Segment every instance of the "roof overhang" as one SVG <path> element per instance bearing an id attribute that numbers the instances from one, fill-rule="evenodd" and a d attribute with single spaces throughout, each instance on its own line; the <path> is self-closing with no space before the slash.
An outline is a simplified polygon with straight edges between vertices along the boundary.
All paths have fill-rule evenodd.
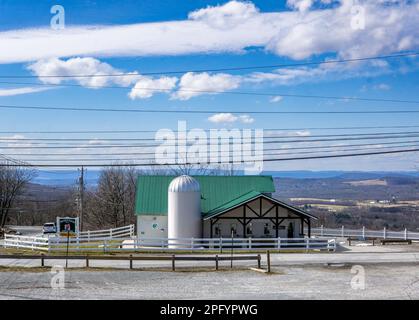
<path id="1" fill-rule="evenodd" d="M 263 198 L 281 207 L 289 210 L 298 215 L 303 216 L 307 218 L 318 220 L 317 217 L 302 210 L 296 207 L 290 205 L 282 201 L 273 198 L 261 193 L 250 197 L 246 199 L 241 202 L 235 204 L 230 207 L 227 207 L 220 210 L 212 210 L 215 212 L 208 212 L 204 217 L 203 215 L 203 220 L 207 220 L 213 218 L 242 206 L 245 204 L 253 201 L 260 198 Z"/>

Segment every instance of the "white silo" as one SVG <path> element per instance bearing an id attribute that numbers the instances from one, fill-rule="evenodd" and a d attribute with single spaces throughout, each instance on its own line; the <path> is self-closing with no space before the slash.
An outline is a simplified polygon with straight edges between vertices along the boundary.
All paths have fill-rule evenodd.
<path id="1" fill-rule="evenodd" d="M 168 190 L 168 238 L 202 238 L 202 233 L 201 200 L 201 195 L 199 182 L 195 179 L 187 175 L 183 175 L 174 179 L 170 184 Z M 182 241 L 171 240 L 169 243 L 170 248 L 182 247 Z"/>

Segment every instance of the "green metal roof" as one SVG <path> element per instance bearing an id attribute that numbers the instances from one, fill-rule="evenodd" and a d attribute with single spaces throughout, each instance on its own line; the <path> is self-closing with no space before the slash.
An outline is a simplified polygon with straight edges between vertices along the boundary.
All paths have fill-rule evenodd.
<path id="1" fill-rule="evenodd" d="M 201 191 L 201 209 L 204 216 L 211 211 L 224 206 L 231 202 L 245 196 L 251 192 L 260 193 L 271 193 L 275 192 L 273 180 L 271 176 L 193 176 L 200 183 Z M 137 215 L 167 215 L 168 187 L 170 183 L 176 176 L 172 176 L 151 175 L 149 176 L 139 176 L 137 181 L 136 200 L 136 209 L 135 211 Z"/>

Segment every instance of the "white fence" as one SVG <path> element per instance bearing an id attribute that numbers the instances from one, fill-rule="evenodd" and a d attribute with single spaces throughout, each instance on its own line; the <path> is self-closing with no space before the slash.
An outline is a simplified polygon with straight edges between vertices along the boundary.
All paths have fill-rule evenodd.
<path id="1" fill-rule="evenodd" d="M 334 228 L 325 228 L 322 226 L 319 228 L 312 228 L 311 233 L 313 235 L 329 237 L 356 237 L 365 239 L 366 238 L 392 239 L 415 240 L 419 240 L 419 232 L 412 232 L 405 229 L 402 231 L 390 231 L 385 228 L 381 230 L 368 230 L 364 227 L 361 229 L 348 229 L 343 226 L 340 228 L 332 229 Z"/>
<path id="2" fill-rule="evenodd" d="M 5 234 L 4 240 L 3 241 L 3 245 L 6 249 L 7 247 L 11 248 L 26 249 L 37 250 L 42 250 L 49 251 L 49 239 L 44 237 L 37 237 L 25 236 L 11 235 Z"/>
<path id="3" fill-rule="evenodd" d="M 85 240 L 90 241 L 91 239 L 98 238 L 111 238 L 109 239 L 120 238 L 133 237 L 135 233 L 135 226 L 133 224 L 126 226 L 117 228 L 102 230 L 89 231 L 85 231 L 79 232 L 78 236 L 79 240 Z"/>
<path id="4" fill-rule="evenodd" d="M 213 238 L 193 239 L 195 238 L 128 238 L 122 239 L 98 238 L 90 238 L 89 241 L 78 238 L 68 238 L 53 237 L 47 238 L 23 237 L 27 239 L 22 241 L 19 236 L 7 236 L 4 241 L 4 247 L 10 247 L 37 250 L 45 250 L 51 252 L 75 252 L 73 251 L 81 252 L 85 251 L 100 252 L 141 251 L 147 252 L 154 251 L 186 251 L 190 252 L 203 251 L 217 251 L 221 252 L 242 251 L 263 251 L 268 249 L 272 249 L 296 251 L 324 250 L 333 251 L 336 249 L 335 239 L 304 238 L 294 238 L 290 239 L 280 238 Z M 44 242 L 38 242 L 40 238 Z"/>

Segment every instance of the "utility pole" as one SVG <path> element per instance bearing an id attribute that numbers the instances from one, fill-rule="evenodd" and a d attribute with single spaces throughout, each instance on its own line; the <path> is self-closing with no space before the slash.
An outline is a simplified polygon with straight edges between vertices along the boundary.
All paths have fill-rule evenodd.
<path id="1" fill-rule="evenodd" d="M 82 165 L 81 170 L 81 172 L 79 180 L 79 228 L 81 232 L 83 229 L 83 220 L 84 206 L 84 188 L 85 190 L 84 183 L 84 168 Z"/>

